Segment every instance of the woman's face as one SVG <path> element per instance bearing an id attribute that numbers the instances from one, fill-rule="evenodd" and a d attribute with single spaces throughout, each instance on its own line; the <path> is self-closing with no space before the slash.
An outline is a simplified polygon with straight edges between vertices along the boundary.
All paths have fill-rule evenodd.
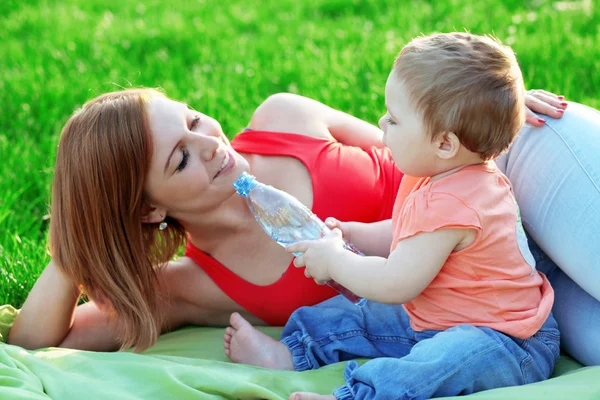
<path id="1" fill-rule="evenodd" d="M 208 212 L 216 208 L 236 192 L 232 185 L 242 172 L 249 169 L 247 161 L 233 150 L 219 123 L 212 118 L 190 109 L 184 104 L 159 96 L 152 99 L 148 107 L 149 122 L 153 144 L 153 152 L 151 158 L 150 169 L 146 178 L 145 191 L 152 204 L 165 210 L 166 214 L 176 219 L 185 220 L 187 215 Z"/>

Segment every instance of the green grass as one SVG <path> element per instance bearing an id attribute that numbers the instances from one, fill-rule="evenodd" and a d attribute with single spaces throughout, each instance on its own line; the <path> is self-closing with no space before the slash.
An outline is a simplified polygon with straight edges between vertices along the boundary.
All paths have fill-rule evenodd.
<path id="1" fill-rule="evenodd" d="M 20 308 L 32 284 L 49 260 L 46 249 L 48 203 L 57 139 L 63 124 L 75 108 L 95 95 L 121 87 L 138 86 L 162 87 L 173 98 L 185 101 L 220 121 L 225 131 L 232 135 L 244 127 L 256 106 L 269 95 L 281 91 L 290 91 L 314 98 L 369 121 L 376 122 L 384 108 L 383 87 L 393 59 L 404 43 L 421 33 L 467 29 L 475 33 L 493 33 L 517 51 L 528 88 L 542 88 L 566 95 L 568 99 L 600 108 L 600 28 L 600 9 L 590 0 L 573 2 L 527 1 L 470 1 L 282 0 L 262 1 L 242 0 L 200 0 L 184 2 L 118 0 L 106 7 L 104 0 L 3 0 L 0 4 L 0 218 L 0 304 L 10 303 Z"/>

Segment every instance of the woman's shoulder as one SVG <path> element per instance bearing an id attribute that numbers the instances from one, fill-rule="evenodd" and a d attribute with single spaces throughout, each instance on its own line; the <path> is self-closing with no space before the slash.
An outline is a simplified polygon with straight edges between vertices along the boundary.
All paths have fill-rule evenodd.
<path id="1" fill-rule="evenodd" d="M 277 93 L 267 98 L 254 112 L 248 127 L 252 131 L 287 133 L 334 140 L 328 128 L 322 115 L 325 106 L 311 99 L 290 93 Z"/>
<path id="2" fill-rule="evenodd" d="M 202 268 L 192 259 L 184 256 L 178 259 L 171 261 L 159 271 L 159 276 L 162 285 L 163 281 L 167 286 L 167 288 L 174 296 L 179 298 L 186 297 L 185 294 L 192 291 L 192 287 L 202 291 L 212 291 L 211 286 L 215 286 L 213 282 Z"/>
<path id="3" fill-rule="evenodd" d="M 235 303 L 215 284 L 201 267 L 189 257 L 182 257 L 169 263 L 159 271 L 159 280 L 161 287 L 161 292 L 168 293 L 169 301 L 176 304 L 187 316 L 186 320 L 190 323 L 201 325 L 215 325 L 223 322 L 236 307 Z"/>

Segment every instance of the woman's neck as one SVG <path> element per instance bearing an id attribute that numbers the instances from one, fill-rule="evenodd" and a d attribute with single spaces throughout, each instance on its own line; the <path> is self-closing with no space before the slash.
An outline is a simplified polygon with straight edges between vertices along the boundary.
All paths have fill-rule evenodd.
<path id="1" fill-rule="evenodd" d="M 193 244 L 204 251 L 209 253 L 223 242 L 242 234 L 251 234 L 259 226 L 250 212 L 244 198 L 235 194 L 217 207 L 205 213 L 200 213 L 192 216 L 181 223 L 188 233 Z"/>

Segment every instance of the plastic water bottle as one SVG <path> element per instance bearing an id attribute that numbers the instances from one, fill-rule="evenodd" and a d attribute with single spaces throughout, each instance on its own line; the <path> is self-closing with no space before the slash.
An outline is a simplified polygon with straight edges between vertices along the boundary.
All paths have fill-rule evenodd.
<path id="1" fill-rule="evenodd" d="M 285 192 L 256 181 L 255 177 L 244 172 L 233 184 L 238 194 L 245 198 L 251 212 L 264 231 L 279 244 L 283 247 L 304 240 L 313 240 L 321 238 L 331 231 L 322 221 L 296 198 Z M 354 303 L 361 306 L 367 301 L 333 280 L 326 283 Z M 352 243 L 345 242 L 345 248 L 359 255 L 363 255 Z M 293 253 L 297 256 L 303 253 Z"/>

